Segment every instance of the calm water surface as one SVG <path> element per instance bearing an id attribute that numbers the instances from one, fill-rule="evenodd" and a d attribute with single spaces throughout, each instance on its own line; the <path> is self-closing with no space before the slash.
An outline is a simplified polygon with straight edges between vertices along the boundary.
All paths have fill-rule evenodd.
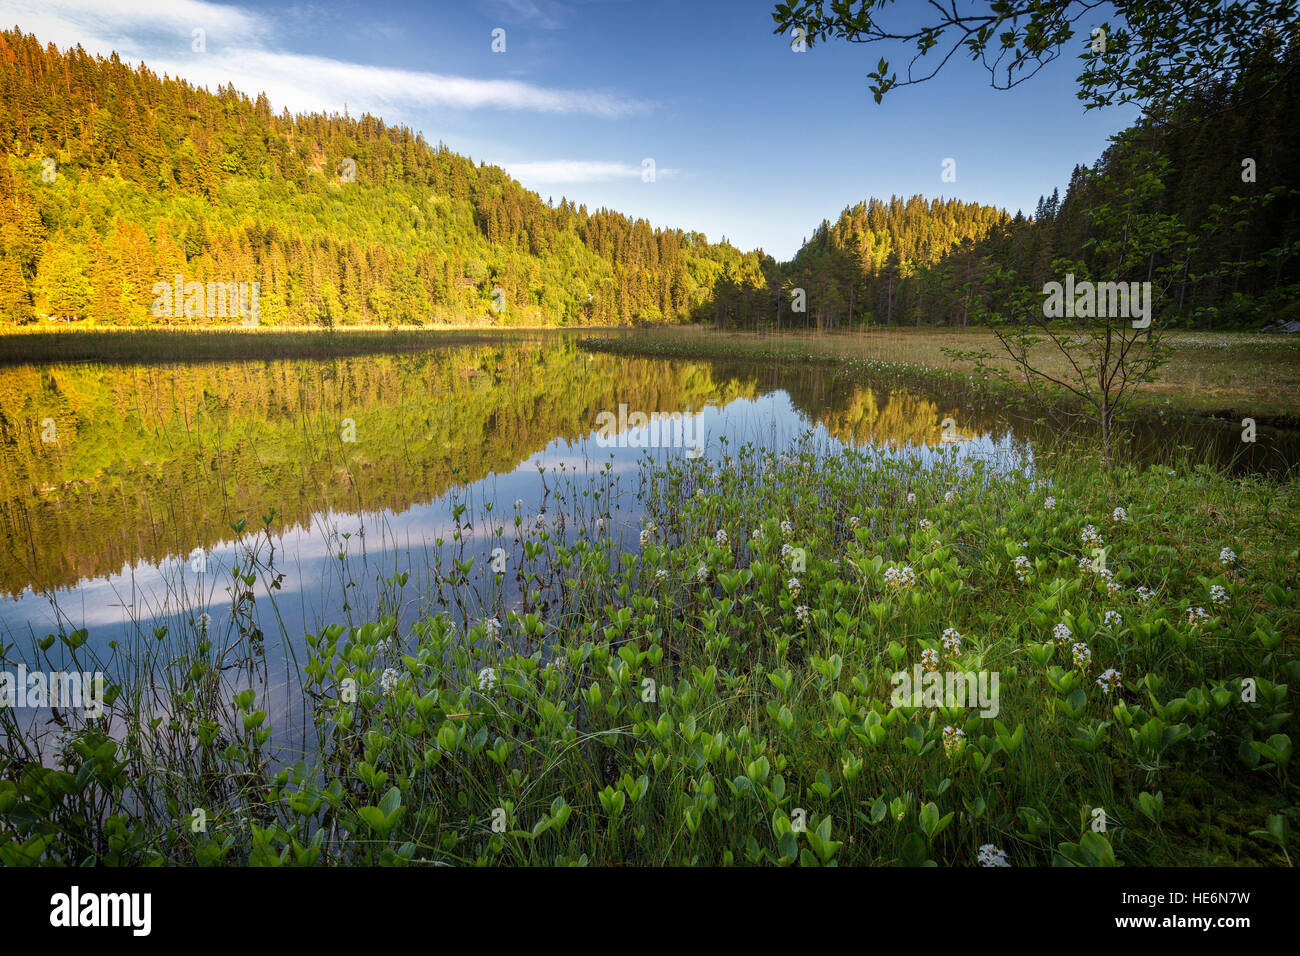
<path id="1" fill-rule="evenodd" d="M 519 594 L 419 587 L 433 568 L 446 570 L 454 559 L 486 566 L 492 549 L 545 529 L 554 535 L 599 537 L 613 550 L 637 547 L 641 462 L 688 454 L 688 448 L 637 448 L 627 432 L 614 448 L 597 433 L 597 416 L 624 403 L 633 411 L 689 413 L 705 438 L 704 458 L 716 463 L 746 441 L 779 452 L 801 441 L 827 451 L 846 443 L 882 454 L 982 458 L 1002 468 L 1031 468 L 1042 428 L 955 391 L 851 381 L 827 368 L 631 358 L 588 353 L 569 336 L 541 336 L 535 341 L 447 348 L 422 353 L 327 360 L 179 364 L 163 367 L 71 365 L 0 368 L 0 636 L 6 661 L 32 660 L 40 637 L 85 628 L 90 648 L 105 657 L 136 635 L 161 627 L 232 633 L 232 567 L 256 574 L 244 615 L 266 634 L 265 656 L 288 682 L 294 641 L 331 623 L 363 623 L 382 611 L 405 620 L 444 608 L 468 619 L 517 607 Z M 1238 431 L 1204 422 L 1178 429 L 1154 422 L 1135 431 L 1135 448 L 1145 457 L 1187 441 L 1240 456 Z M 1263 431 L 1244 468 L 1297 460 L 1296 436 Z M 392 582 L 404 572 L 411 577 L 400 590 Z"/>

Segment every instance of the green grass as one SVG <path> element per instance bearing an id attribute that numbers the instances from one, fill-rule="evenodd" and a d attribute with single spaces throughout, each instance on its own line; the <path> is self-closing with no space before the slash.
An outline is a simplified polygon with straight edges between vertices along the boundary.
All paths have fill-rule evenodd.
<path id="1" fill-rule="evenodd" d="M 1163 407 L 1182 412 L 1254 418 L 1261 423 L 1300 424 L 1300 336 L 1223 332 L 1172 332 L 1163 337 L 1170 348 L 1168 363 L 1156 373 L 1156 381 L 1138 391 L 1135 408 Z M 976 367 L 970 360 L 954 360 L 943 350 L 977 351 L 982 349 L 1002 358 L 993 363 L 1005 368 L 1011 367 L 995 337 L 985 329 L 888 328 L 830 333 L 746 333 L 688 327 L 644 330 L 599 345 L 604 349 L 623 353 L 689 358 L 750 359 L 796 363 L 886 362 L 965 376 Z M 1040 345 L 1033 354 L 1035 362 L 1052 375 L 1066 373 L 1066 359 L 1050 345 Z"/>
<path id="2" fill-rule="evenodd" d="M 381 609 L 370 624 L 328 627 L 297 643 L 311 745 L 305 757 L 276 752 L 267 701 L 218 679 L 229 653 L 256 655 L 258 640 L 241 599 L 253 577 L 233 576 L 231 630 L 210 636 L 199 626 L 159 634 L 142 625 L 107 723 L 71 724 L 47 768 L 32 757 L 42 743 L 8 722 L 0 764 L 0 862 L 17 863 L 494 864 L 974 864 L 989 843 L 1016 864 L 1284 865 L 1294 861 L 1300 806 L 1289 772 L 1297 662 L 1300 489 L 1294 479 L 1233 478 L 1205 466 L 1102 467 L 1069 448 L 1036 450 L 1039 481 L 943 459 L 934 465 L 801 447 L 779 457 L 742 445 L 714 472 L 706 461 L 645 465 L 645 532 L 622 557 L 595 522 L 610 502 L 557 493 L 546 528 L 504 504 L 491 515 L 458 512 L 458 525 L 516 522 L 525 535 L 508 566 L 524 585 L 524 608 L 490 622 L 430 614 L 407 630 Z M 941 670 L 999 674 L 998 716 L 961 706 L 893 706 L 893 675 L 933 660 Z M 437 593 L 500 595 L 500 580 L 480 563 L 436 566 L 414 596 L 404 574 L 388 580 L 387 608 Z M 48 665 L 90 667 L 78 634 L 50 640 Z M 560 516 L 588 532 L 567 546 L 548 533 Z M 243 575 L 259 574 L 258 536 L 240 530 L 250 554 Z M 1117 670 L 1109 693 L 1096 681 Z"/>

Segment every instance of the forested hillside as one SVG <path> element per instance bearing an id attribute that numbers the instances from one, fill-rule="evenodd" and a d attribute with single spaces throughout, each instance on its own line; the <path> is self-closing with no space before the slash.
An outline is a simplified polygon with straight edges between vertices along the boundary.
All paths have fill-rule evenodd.
<path id="1" fill-rule="evenodd" d="M 0 226 L 0 321 L 23 322 L 40 317 L 118 325 L 152 324 L 153 285 L 179 274 L 198 282 L 260 282 L 262 325 L 431 324 L 484 320 L 507 324 L 608 324 L 686 319 L 707 300 L 714 280 L 728 264 L 758 263 L 762 255 L 708 242 L 698 233 L 658 228 L 607 210 L 545 201 L 494 167 L 474 162 L 374 117 L 275 114 L 264 94 L 253 99 L 229 87 L 214 93 L 78 49 L 62 52 L 20 32 L 0 32 Z M 182 314 L 162 320 L 178 324 L 214 321 Z"/>
<path id="2" fill-rule="evenodd" d="M 1031 216 L 953 200 L 874 199 L 845 210 L 833 225 L 824 220 L 791 262 L 749 279 L 724 273 L 712 314 L 719 325 L 829 328 L 844 325 L 953 325 L 1008 320 L 1005 292 L 1016 286 L 1031 296 L 1069 271 L 1087 271 L 1104 281 L 1151 281 L 1162 326 L 1199 328 L 1258 327 L 1273 320 L 1300 318 L 1300 194 L 1293 177 L 1300 164 L 1300 76 L 1296 68 L 1300 52 L 1293 47 L 1276 58 L 1265 58 L 1235 83 L 1204 83 L 1175 110 L 1152 109 L 1137 126 L 1122 133 L 1095 164 L 1076 166 L 1064 192 L 1041 198 Z M 1149 245 L 1150 254 L 1125 272 L 1107 258 L 1125 242 Z M 805 290 L 806 310 L 792 310 L 795 289 Z"/>
<path id="3" fill-rule="evenodd" d="M 1300 165 L 1300 101 L 1294 48 L 1258 64 L 1235 84 L 1206 84 L 1174 111 L 1151 110 L 1092 166 L 1077 166 L 1064 192 L 1041 198 L 1031 217 L 953 199 L 870 199 L 821 224 L 790 263 L 612 212 L 543 199 L 492 166 L 474 162 L 374 117 L 275 114 L 268 100 L 223 87 L 214 93 L 78 49 L 62 52 L 20 32 L 0 32 L 0 292 L 0 323 L 24 323 L 42 319 L 110 325 L 237 323 L 240 316 L 153 314 L 154 286 L 180 275 L 188 282 L 260 283 L 259 324 L 320 326 L 479 323 L 545 325 L 699 321 L 730 328 L 968 324 L 1008 318 L 999 293 L 1013 286 L 1031 291 L 1077 267 L 1120 282 L 1157 278 L 1156 305 L 1163 326 L 1248 327 L 1296 315 L 1300 293 L 1300 194 L 1290 177 Z M 1149 221 L 1160 246 L 1140 268 L 1112 276 L 1098 251 L 1117 238 L 1095 210 L 1117 202 Z"/>

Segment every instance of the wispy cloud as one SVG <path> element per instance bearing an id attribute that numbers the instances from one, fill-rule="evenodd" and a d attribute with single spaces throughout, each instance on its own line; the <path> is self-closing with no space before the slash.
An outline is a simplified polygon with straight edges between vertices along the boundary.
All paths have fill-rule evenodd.
<path id="1" fill-rule="evenodd" d="M 490 16 L 494 16 L 509 24 L 528 23 L 547 29 L 556 29 L 560 27 L 565 16 L 569 11 L 565 4 L 548 0 L 484 0 L 484 10 Z"/>
<path id="2" fill-rule="evenodd" d="M 115 51 L 125 60 L 145 63 L 156 72 L 179 76 L 204 87 L 231 84 L 250 95 L 265 91 L 276 109 L 286 107 L 292 111 L 334 111 L 347 105 L 350 111 L 379 113 L 398 120 L 411 108 L 492 109 L 614 118 L 646 112 L 652 104 L 605 91 L 551 88 L 517 80 L 483 79 L 367 65 L 280 50 L 273 45 L 277 25 L 263 15 L 202 0 L 170 0 L 142 10 L 141 0 L 0 0 L 0 22 L 17 26 L 59 46 L 82 45 L 88 52 L 106 55 Z M 192 52 L 192 30 L 205 30 L 206 53 Z"/>
<path id="3" fill-rule="evenodd" d="M 644 167 L 640 164 L 585 160 L 549 160 L 543 161 L 502 164 L 503 168 L 512 176 L 526 185 L 541 183 L 550 184 L 595 182 L 642 178 Z M 655 167 L 655 179 L 679 174 L 679 169 Z"/>

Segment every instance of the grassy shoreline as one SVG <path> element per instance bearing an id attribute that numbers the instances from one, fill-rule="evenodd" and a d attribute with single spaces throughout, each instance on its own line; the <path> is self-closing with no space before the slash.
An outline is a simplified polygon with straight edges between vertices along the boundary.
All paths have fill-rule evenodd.
<path id="1" fill-rule="evenodd" d="M 906 366 L 933 377 L 967 380 L 975 367 L 971 361 L 951 359 L 942 349 L 970 350 L 984 348 L 996 354 L 999 347 L 990 332 L 972 329 L 887 329 L 826 333 L 753 333 L 683 328 L 643 330 L 610 339 L 590 335 L 581 340 L 584 346 L 614 353 L 669 357 L 772 361 L 850 366 L 854 363 L 883 363 L 892 367 Z M 1241 333 L 1166 333 L 1172 351 L 1169 363 L 1157 373 L 1157 381 L 1138 391 L 1133 407 L 1138 410 L 1165 410 L 1225 419 L 1255 418 L 1258 423 L 1300 428 L 1300 337 Z M 1045 347 L 1039 352 L 1049 370 L 1063 371 Z"/>

